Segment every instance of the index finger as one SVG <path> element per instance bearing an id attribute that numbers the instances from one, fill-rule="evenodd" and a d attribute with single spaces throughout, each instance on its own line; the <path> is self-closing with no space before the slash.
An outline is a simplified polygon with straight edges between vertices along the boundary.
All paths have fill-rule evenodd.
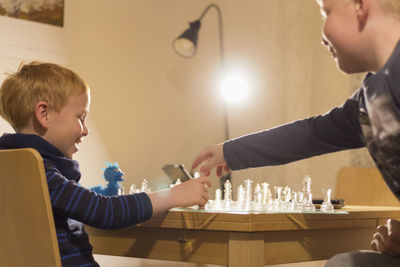
<path id="1" fill-rule="evenodd" d="M 201 163 L 205 160 L 210 159 L 208 158 L 212 157 L 212 153 L 209 149 L 205 149 L 198 155 L 192 164 L 192 169 L 196 169 L 199 165 Z"/>

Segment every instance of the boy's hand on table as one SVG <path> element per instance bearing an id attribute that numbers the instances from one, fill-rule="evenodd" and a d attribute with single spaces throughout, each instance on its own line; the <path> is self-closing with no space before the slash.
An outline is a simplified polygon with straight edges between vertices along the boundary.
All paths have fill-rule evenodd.
<path id="1" fill-rule="evenodd" d="M 374 250 L 390 256 L 400 256 L 400 221 L 389 219 L 385 225 L 381 225 L 377 227 L 377 232 L 373 235 L 373 239 L 371 243 L 371 248 Z"/>
<path id="2" fill-rule="evenodd" d="M 192 165 L 192 169 L 196 169 L 202 162 L 206 161 L 206 163 L 200 168 L 200 172 L 204 175 L 209 176 L 211 171 L 215 166 L 216 168 L 216 173 L 218 177 L 221 177 L 224 170 L 225 172 L 230 171 L 230 170 L 224 158 L 223 151 L 223 144 L 219 144 L 208 147 L 204 150 L 197 156 Z"/>
<path id="3" fill-rule="evenodd" d="M 209 198 L 209 189 L 211 186 L 211 182 L 208 176 L 202 176 L 202 177 L 191 179 L 182 183 L 171 188 L 171 200 L 174 207 L 186 207 L 196 205 L 204 206 L 208 202 Z"/>
<path id="4" fill-rule="evenodd" d="M 208 192 L 211 184 L 209 177 L 205 176 L 197 178 L 191 179 L 181 184 L 177 185 L 170 189 L 162 190 L 149 193 L 148 195 L 151 201 L 153 209 L 153 216 L 165 213 L 170 209 L 176 207 L 187 207 L 197 205 L 204 206 L 207 202 L 209 198 Z"/>

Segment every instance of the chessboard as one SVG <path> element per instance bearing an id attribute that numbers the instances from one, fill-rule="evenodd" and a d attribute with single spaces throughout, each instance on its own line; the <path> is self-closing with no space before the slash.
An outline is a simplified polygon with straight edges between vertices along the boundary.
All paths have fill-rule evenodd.
<path id="1" fill-rule="evenodd" d="M 274 186 L 274 197 L 272 194 L 269 183 L 265 182 L 256 184 L 253 190 L 253 181 L 249 179 L 244 180 L 244 182 L 238 186 L 236 200 L 232 198 L 232 186 L 229 180 L 225 182 L 223 192 L 221 188 L 216 190 L 214 199 L 210 199 L 204 207 L 200 207 L 196 206 L 188 208 L 177 208 L 180 210 L 184 210 L 202 212 L 217 212 L 240 213 L 327 213 L 346 214 L 347 212 L 339 210 L 335 210 L 334 206 L 331 201 L 331 197 L 332 189 L 323 190 L 324 199 L 318 210 L 313 202 L 311 190 L 311 177 L 305 176 L 303 183 L 303 191 L 293 191 L 290 187 Z"/>
<path id="2" fill-rule="evenodd" d="M 216 212 L 239 213 L 327 213 L 346 214 L 347 212 L 335 209 L 331 199 L 332 189 L 323 189 L 324 200 L 317 208 L 313 201 L 311 189 L 311 179 L 308 175 L 303 178 L 303 187 L 301 191 L 292 190 L 289 186 L 273 186 L 274 194 L 272 194 L 271 187 L 268 182 L 257 183 L 253 186 L 254 181 L 249 179 L 245 179 L 242 184 L 238 185 L 236 199 L 232 198 L 232 184 L 227 179 L 223 189 L 216 189 L 214 195 L 214 199 L 210 199 L 204 207 L 195 206 L 187 208 L 178 208 L 176 209 L 197 212 Z M 132 184 L 129 192 L 130 194 L 142 192 L 150 193 L 151 189 L 147 180 L 145 178 L 139 188 Z M 181 183 L 180 179 L 177 179 L 175 183 L 170 185 L 171 188 Z M 119 194 L 123 194 L 123 190 L 119 190 Z"/>

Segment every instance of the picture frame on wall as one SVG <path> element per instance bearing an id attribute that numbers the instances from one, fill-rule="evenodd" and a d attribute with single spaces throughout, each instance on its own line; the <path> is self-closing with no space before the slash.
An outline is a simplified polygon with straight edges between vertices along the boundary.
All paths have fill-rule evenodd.
<path id="1" fill-rule="evenodd" d="M 0 15 L 21 19 L 63 27 L 64 23 L 64 0 L 17 0 L 19 1 L 11 0 L 0 0 Z"/>

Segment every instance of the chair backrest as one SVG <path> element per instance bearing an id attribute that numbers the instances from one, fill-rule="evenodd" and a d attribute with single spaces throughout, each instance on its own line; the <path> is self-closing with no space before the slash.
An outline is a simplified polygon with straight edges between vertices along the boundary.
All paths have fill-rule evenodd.
<path id="1" fill-rule="evenodd" d="M 61 267 L 61 263 L 54 222 L 49 196 L 48 188 L 42 158 L 36 150 L 28 148 L 26 149 L 0 150 L 0 266 L 24 267 L 28 266 L 53 267 Z"/>
<path id="2" fill-rule="evenodd" d="M 351 205 L 389 206 L 400 206 L 400 202 L 391 191 L 385 182 L 377 168 L 344 167 L 340 170 L 337 179 L 335 198 L 341 198 L 345 199 L 345 203 Z"/>

